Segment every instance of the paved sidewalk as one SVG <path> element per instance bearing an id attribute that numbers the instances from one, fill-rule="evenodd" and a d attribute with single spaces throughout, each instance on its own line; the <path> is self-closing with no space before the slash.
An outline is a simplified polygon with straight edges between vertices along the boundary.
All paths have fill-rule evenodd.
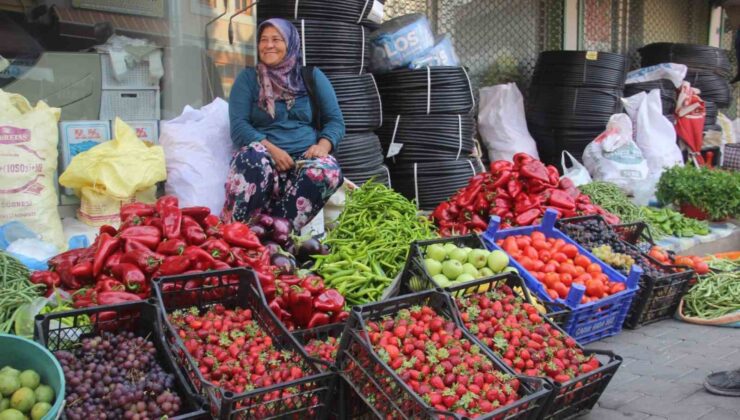
<path id="1" fill-rule="evenodd" d="M 706 375 L 712 372 L 740 368 L 740 329 L 705 327 L 672 320 L 666 320 L 635 330 L 625 330 L 620 335 L 589 344 L 588 348 L 610 350 L 623 357 L 624 361 L 595 408 L 581 419 L 588 420 L 617 420 L 621 419 L 636 420 L 740 420 L 740 398 L 720 397 L 705 392 L 702 384 Z"/>

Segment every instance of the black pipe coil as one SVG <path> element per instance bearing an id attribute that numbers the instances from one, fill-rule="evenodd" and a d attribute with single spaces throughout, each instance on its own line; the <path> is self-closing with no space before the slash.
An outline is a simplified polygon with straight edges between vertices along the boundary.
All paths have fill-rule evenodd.
<path id="1" fill-rule="evenodd" d="M 411 162 L 394 164 L 391 168 L 391 176 L 393 188 L 409 199 L 418 199 L 418 207 L 423 210 L 432 210 L 440 203 L 447 200 L 459 190 L 467 185 L 470 178 L 484 170 L 481 163 L 476 159 L 462 159 L 453 161 L 433 162 Z"/>
<path id="2" fill-rule="evenodd" d="M 362 75 L 328 74 L 327 76 L 335 90 L 339 105 L 343 115 L 347 133 L 354 133 L 371 131 L 381 126 L 382 122 L 382 105 L 380 96 L 372 74 L 367 73 Z"/>
<path id="3" fill-rule="evenodd" d="M 726 78 L 731 77 L 732 71 L 732 66 L 729 60 L 728 51 L 718 48 L 705 45 L 670 43 L 661 42 L 649 44 L 637 49 L 641 57 L 641 66 L 645 67 L 662 63 L 677 63 L 686 65 L 692 69 L 700 69 L 714 72 L 719 75 Z"/>
<path id="4" fill-rule="evenodd" d="M 723 108 L 729 106 L 731 101 L 731 88 L 727 79 L 713 72 L 709 71 L 693 70 L 689 69 L 684 80 L 690 83 L 692 87 L 699 89 L 702 92 L 698 95 L 704 100 L 714 102 L 718 108 Z"/>
<path id="5" fill-rule="evenodd" d="M 466 158 L 474 151 L 473 135 L 475 127 L 475 120 L 470 115 L 455 115 L 439 114 L 437 115 L 409 115 L 386 116 L 384 125 L 376 131 L 381 141 L 386 157 L 392 143 L 403 144 L 399 154 L 394 157 L 394 162 L 415 161 L 419 162 L 430 161 L 442 161 Z"/>
<path id="6" fill-rule="evenodd" d="M 392 187 L 389 169 L 384 164 L 371 170 L 363 171 L 357 171 L 343 172 L 344 177 L 357 185 L 362 185 L 371 179 L 375 182 L 380 183 L 389 187 Z"/>
<path id="7" fill-rule="evenodd" d="M 422 115 L 435 114 L 466 114 L 471 112 L 475 105 L 474 97 L 467 72 L 463 67 L 432 67 L 434 68 L 396 70 L 376 76 L 383 102 L 384 112 L 392 114 Z"/>
<path id="8" fill-rule="evenodd" d="M 383 164 L 383 157 L 381 144 L 377 136 L 371 132 L 348 134 L 341 140 L 335 153 L 335 157 L 344 171 L 364 171 L 376 168 Z"/>
<path id="9" fill-rule="evenodd" d="M 621 89 L 624 85 L 626 75 L 629 65 L 629 60 L 627 56 L 615 53 L 588 51 L 546 51 L 539 54 L 532 78 L 532 84 L 578 87 L 602 87 L 616 89 Z"/>
<path id="10" fill-rule="evenodd" d="M 371 30 L 364 26 L 355 24 L 326 20 L 305 19 L 301 20 L 288 20 L 297 28 L 302 40 L 302 51 L 301 64 L 319 67 L 325 74 L 360 74 L 368 71 L 370 60 L 370 52 L 368 40 Z"/>
<path id="11" fill-rule="evenodd" d="M 635 83 L 625 85 L 624 92 L 624 97 L 629 97 L 639 93 L 640 92 L 649 92 L 655 89 L 659 89 L 661 98 L 663 113 L 665 115 L 673 114 L 675 110 L 677 95 L 677 90 L 671 81 L 667 79 L 660 79 L 658 80 Z"/>
<path id="12" fill-rule="evenodd" d="M 369 21 L 368 17 L 373 7 L 373 0 L 344 0 L 340 1 L 332 0 L 259 0 L 257 7 L 257 13 L 260 20 L 276 17 L 290 20 L 311 19 L 324 19 L 333 21 L 364 25 L 374 27 L 378 26 L 375 22 Z"/>
<path id="13" fill-rule="evenodd" d="M 704 126 L 714 125 L 716 123 L 719 110 L 716 104 L 710 101 L 705 101 L 704 106 L 705 104 L 705 121 Z"/>

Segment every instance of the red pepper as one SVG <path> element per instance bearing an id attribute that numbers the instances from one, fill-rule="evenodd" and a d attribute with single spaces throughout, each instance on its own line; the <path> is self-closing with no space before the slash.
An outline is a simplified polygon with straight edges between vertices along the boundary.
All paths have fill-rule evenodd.
<path id="1" fill-rule="evenodd" d="M 117 280 L 106 275 L 99 275 L 94 290 L 98 293 L 113 291 L 124 291 L 125 287 L 122 283 Z"/>
<path id="2" fill-rule="evenodd" d="M 313 298 L 310 292 L 298 286 L 292 286 L 287 301 L 292 318 L 297 325 L 301 327 L 306 327 L 313 313 Z"/>
<path id="3" fill-rule="evenodd" d="M 196 246 L 191 245 L 184 249 L 183 257 L 184 256 L 189 258 L 191 262 L 191 266 L 193 269 L 205 271 L 210 269 L 213 267 L 214 259 L 209 253 L 202 249 Z"/>
<path id="4" fill-rule="evenodd" d="M 186 242 L 182 239 L 176 238 L 178 239 L 169 239 L 162 242 L 156 247 L 156 252 L 163 255 L 169 256 L 182 255 L 186 247 L 188 246 Z"/>
<path id="5" fill-rule="evenodd" d="M 133 240 L 130 239 L 125 241 L 124 250 L 125 253 L 137 250 L 152 252 L 149 247 L 148 247 L 140 242 Z"/>
<path id="6" fill-rule="evenodd" d="M 125 285 L 126 289 L 135 293 L 143 293 L 149 290 L 149 285 L 145 274 L 137 265 L 130 263 L 120 263 L 112 267 L 112 273 L 119 281 Z"/>
<path id="7" fill-rule="evenodd" d="M 561 190 L 552 190 L 549 198 L 548 203 L 553 206 L 564 209 L 573 210 L 575 209 L 576 205 L 575 199 L 566 192 Z"/>
<path id="8" fill-rule="evenodd" d="M 230 245 L 250 249 L 256 249 L 263 248 L 257 237 L 249 228 L 247 225 L 239 222 L 235 222 L 223 226 L 223 239 Z"/>
<path id="9" fill-rule="evenodd" d="M 231 253 L 231 249 L 228 243 L 220 239 L 211 238 L 199 246 L 211 255 L 215 259 L 219 260 L 224 261 L 228 258 Z"/>
<path id="10" fill-rule="evenodd" d="M 325 291 L 325 286 L 322 278 L 318 276 L 314 275 L 310 275 L 301 280 L 301 286 L 305 289 L 309 291 L 313 296 L 317 296 Z"/>
<path id="11" fill-rule="evenodd" d="M 559 180 L 559 188 L 568 193 L 571 197 L 576 198 L 581 194 L 578 189 L 570 178 L 566 177 Z"/>
<path id="12" fill-rule="evenodd" d="M 205 232 L 201 226 L 197 224 L 189 226 L 182 226 L 182 235 L 185 239 L 188 244 L 193 245 L 201 245 L 207 240 L 207 236 Z"/>
<path id="13" fill-rule="evenodd" d="M 451 216 L 449 212 L 450 202 L 441 202 L 435 209 L 431 216 L 433 220 L 440 221 L 451 220 Z"/>
<path id="14" fill-rule="evenodd" d="M 187 207 L 181 209 L 183 216 L 188 216 L 192 218 L 198 222 L 198 223 L 203 224 L 205 220 L 211 213 L 210 208 L 202 206 L 198 206 L 196 207 Z"/>
<path id="15" fill-rule="evenodd" d="M 475 205 L 475 211 L 478 212 L 488 210 L 488 209 L 490 205 L 489 199 L 488 201 L 485 196 L 481 195 L 479 195 L 476 200 Z"/>
<path id="16" fill-rule="evenodd" d="M 170 256 L 165 258 L 163 262 L 158 271 L 161 276 L 165 276 L 181 274 L 188 270 L 191 266 L 191 261 L 189 257 L 185 256 Z"/>
<path id="17" fill-rule="evenodd" d="M 167 207 L 179 207 L 179 202 L 177 197 L 170 195 L 166 195 L 161 197 L 156 201 L 155 206 L 156 211 L 161 215 L 164 208 Z"/>
<path id="18" fill-rule="evenodd" d="M 528 179 L 528 181 L 536 180 L 541 182 L 545 184 L 550 184 L 550 177 L 547 169 L 544 164 L 540 161 L 536 160 L 532 160 L 522 164 L 519 170 L 521 176 Z"/>
<path id="19" fill-rule="evenodd" d="M 71 270 L 74 265 L 68 261 L 64 261 L 56 265 L 54 271 L 59 275 L 62 287 L 68 290 L 75 290 L 80 289 L 83 285 L 75 276 L 71 274 Z"/>
<path id="20" fill-rule="evenodd" d="M 112 226 L 108 225 L 104 225 L 99 228 L 99 234 L 106 233 L 107 233 L 111 236 L 116 236 L 118 232 L 116 228 Z"/>
<path id="21" fill-rule="evenodd" d="M 558 171 L 557 168 L 551 165 L 546 165 L 546 169 L 548 173 L 549 181 L 550 185 L 555 186 L 559 185 L 560 176 Z"/>
<path id="22" fill-rule="evenodd" d="M 280 298 L 277 298 L 273 300 L 268 304 L 269 307 L 276 316 L 278 320 L 283 321 L 282 317 L 282 313 L 283 311 L 280 305 L 276 300 Z"/>
<path id="23" fill-rule="evenodd" d="M 511 170 L 513 167 L 513 163 L 509 161 L 503 160 L 497 160 L 499 161 L 495 161 L 490 164 L 490 169 L 493 174 L 498 174 L 504 171 Z"/>
<path id="24" fill-rule="evenodd" d="M 106 261 L 103 268 L 103 272 L 107 273 L 111 273 L 112 267 L 120 263 L 120 260 L 123 254 L 123 253 L 117 251 L 117 252 L 110 256 Z"/>
<path id="25" fill-rule="evenodd" d="M 515 214 L 521 214 L 531 209 L 540 207 L 540 202 L 539 197 L 529 195 L 523 192 L 516 196 L 515 200 L 514 211 Z"/>
<path id="26" fill-rule="evenodd" d="M 282 275 L 278 276 L 278 280 L 288 285 L 289 286 L 300 285 L 303 281 L 304 280 L 295 275 L 291 274 L 280 274 Z"/>
<path id="27" fill-rule="evenodd" d="M 71 268 L 70 273 L 82 282 L 84 280 L 91 280 L 93 277 L 93 266 L 92 262 L 88 261 L 84 261 L 76 264 Z"/>
<path id="28" fill-rule="evenodd" d="M 93 268 L 93 276 L 96 276 L 101 273 L 107 259 L 117 251 L 121 242 L 121 237 L 113 237 L 103 232 L 99 237 L 98 245 L 94 255 Z"/>
<path id="29" fill-rule="evenodd" d="M 522 186 L 520 182 L 515 179 L 511 179 L 513 180 L 509 180 L 506 187 L 507 191 L 511 197 L 517 197 L 522 190 Z"/>
<path id="30" fill-rule="evenodd" d="M 125 222 L 134 217 L 138 218 L 149 217 L 154 215 L 155 209 L 153 205 L 137 202 L 133 203 L 122 205 L 119 213 L 121 221 Z"/>
<path id="31" fill-rule="evenodd" d="M 111 291 L 107 292 L 97 293 L 97 300 L 98 304 L 103 305 L 111 305 L 121 303 L 136 301 L 140 301 L 141 298 L 131 293 L 120 291 Z"/>
<path id="32" fill-rule="evenodd" d="M 150 217 L 152 218 L 147 218 L 144 223 L 145 226 L 149 226 L 156 227 L 162 234 L 163 230 L 163 226 L 162 219 L 159 217 Z"/>
<path id="33" fill-rule="evenodd" d="M 335 312 L 340 311 L 343 309 L 345 302 L 345 298 L 337 290 L 333 289 L 328 289 L 319 295 L 314 299 L 314 309 L 318 311 L 325 312 Z"/>
<path id="34" fill-rule="evenodd" d="M 159 213 L 162 220 L 162 227 L 163 233 L 166 238 L 172 239 L 180 237 L 181 230 L 182 216 L 180 209 L 175 206 L 165 206 Z"/>
<path id="35" fill-rule="evenodd" d="M 320 312 L 315 312 L 311 317 L 307 326 L 307 328 L 313 328 L 329 324 L 331 320 L 330 316 L 328 314 Z"/>
<path id="36" fill-rule="evenodd" d="M 533 157 L 525 153 L 516 153 L 513 157 L 512 159 L 514 163 L 514 167 L 519 168 L 524 165 L 535 160 Z"/>
<path id="37" fill-rule="evenodd" d="M 484 231 L 488 228 L 488 224 L 477 214 L 473 214 L 471 220 L 470 227 L 474 230 L 479 233 Z"/>
<path id="38" fill-rule="evenodd" d="M 498 175 L 495 181 L 492 186 L 494 189 L 498 188 L 505 187 L 512 178 L 513 174 L 512 171 L 508 170 L 503 170 L 500 175 Z"/>
<path id="39" fill-rule="evenodd" d="M 53 290 L 61 285 L 61 280 L 58 274 L 54 272 L 50 271 L 36 271 L 31 274 L 30 278 L 30 282 L 34 284 L 40 284 L 45 286 L 45 296 L 47 297 L 53 293 Z"/>
<path id="40" fill-rule="evenodd" d="M 477 181 L 472 183 L 467 187 L 461 191 L 462 193 L 455 200 L 457 204 L 461 207 L 466 207 L 472 204 L 477 195 L 480 191 L 481 187 L 481 181 Z"/>
<path id="41" fill-rule="evenodd" d="M 157 270 L 164 259 L 165 256 L 153 252 L 147 248 L 143 250 L 139 249 L 130 251 L 123 254 L 120 260 L 120 263 L 127 263 L 134 264 L 146 274 L 151 275 Z"/>
<path id="42" fill-rule="evenodd" d="M 135 240 L 148 247 L 151 249 L 155 249 L 162 239 L 161 233 L 159 229 L 153 226 L 131 226 L 120 232 L 119 237 L 125 240 Z"/>
<path id="43" fill-rule="evenodd" d="M 202 228 L 206 229 L 207 236 L 221 237 L 220 226 L 221 228 L 221 220 L 218 216 L 211 214 L 205 218 Z"/>
<path id="44" fill-rule="evenodd" d="M 540 208 L 533 208 L 522 213 L 517 216 L 515 220 L 516 225 L 521 226 L 528 226 L 532 224 L 541 214 Z"/>
<path id="45" fill-rule="evenodd" d="M 346 321 L 349 317 L 349 312 L 345 311 L 340 311 L 342 312 L 337 312 L 332 315 L 331 323 L 340 323 Z"/>
<path id="46" fill-rule="evenodd" d="M 505 187 L 500 187 L 495 190 L 496 195 L 496 198 L 506 199 L 509 200 L 513 199 L 513 198 L 508 192 Z"/>
<path id="47" fill-rule="evenodd" d="M 93 288 L 84 288 L 86 289 L 81 289 L 76 292 L 72 294 L 73 304 L 74 308 L 83 308 L 93 306 L 97 304 L 97 294 Z"/>
<path id="48" fill-rule="evenodd" d="M 64 252 L 53 257 L 48 260 L 48 265 L 51 270 L 54 270 L 57 265 L 63 262 L 67 262 L 73 265 L 77 263 L 81 256 L 87 252 L 87 248 L 80 248 Z"/>
<path id="49" fill-rule="evenodd" d="M 506 214 L 509 213 L 509 208 L 497 207 L 493 209 L 492 215 L 495 215 L 503 219 Z"/>
<path id="50" fill-rule="evenodd" d="M 226 270 L 232 268 L 232 266 L 222 261 L 213 259 L 213 263 L 211 268 L 214 270 Z"/>

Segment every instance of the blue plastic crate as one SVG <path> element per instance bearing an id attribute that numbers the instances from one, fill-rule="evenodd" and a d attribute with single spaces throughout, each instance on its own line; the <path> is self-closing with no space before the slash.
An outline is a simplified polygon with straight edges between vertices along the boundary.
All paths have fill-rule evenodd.
<path id="1" fill-rule="evenodd" d="M 557 216 L 556 212 L 548 209 L 543 217 L 541 225 L 499 230 L 500 218 L 493 216 L 487 230 L 481 237 L 489 250 L 502 249 L 496 245 L 496 241 L 514 235 L 528 235 L 535 231 L 543 232 L 547 238 L 563 239 L 565 242 L 576 246 L 579 252 L 601 266 L 603 271 L 611 281 L 625 283 L 625 290 L 597 301 L 584 304 L 579 303 L 585 292 L 585 287 L 579 284 L 572 285 L 568 296 L 564 299 L 559 298 L 554 301 L 546 291 L 544 286 L 530 273 L 521 266 L 518 262 L 511 258 L 511 264 L 517 268 L 524 279 L 527 286 L 538 298 L 546 302 L 555 302 L 567 306 L 571 311 L 570 317 L 563 328 L 583 345 L 609 336 L 617 335 L 622 329 L 622 325 L 627 315 L 633 299 L 638 289 L 638 282 L 643 270 L 637 266 L 633 266 L 627 278 L 599 259 L 554 227 Z"/>

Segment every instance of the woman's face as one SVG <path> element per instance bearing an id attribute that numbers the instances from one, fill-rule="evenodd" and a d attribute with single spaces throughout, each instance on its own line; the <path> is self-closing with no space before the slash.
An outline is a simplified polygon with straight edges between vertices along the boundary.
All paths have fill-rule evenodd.
<path id="1" fill-rule="evenodd" d="M 260 37 L 258 48 L 260 61 L 269 66 L 273 66 L 282 62 L 286 55 L 287 51 L 287 44 L 278 30 L 271 26 L 267 26 L 263 30 Z"/>

